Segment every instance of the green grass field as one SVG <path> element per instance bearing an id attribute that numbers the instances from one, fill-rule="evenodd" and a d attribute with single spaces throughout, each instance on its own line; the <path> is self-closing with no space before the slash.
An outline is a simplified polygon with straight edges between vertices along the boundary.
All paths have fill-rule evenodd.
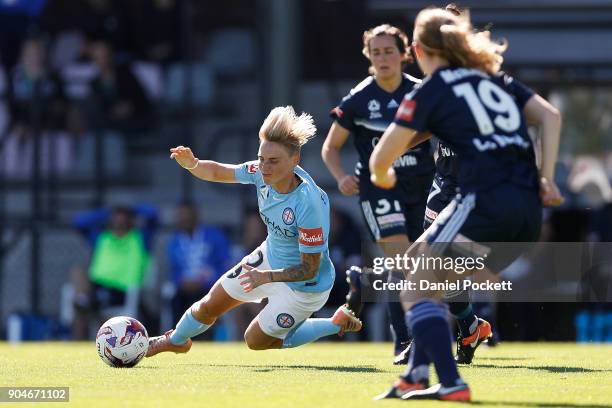
<path id="1" fill-rule="evenodd" d="M 114 369 L 107 366 L 98 358 L 93 341 L 89 343 L 31 343 L 23 345 L 0 344 L 0 386 L 70 386 L 70 406 L 103 407 L 117 406 L 210 407 L 328 407 L 453 406 L 454 403 L 390 401 L 373 402 L 372 397 L 388 387 L 401 369 L 390 364 L 391 344 L 365 344 L 319 343 L 295 349 L 258 352 L 248 350 L 244 344 L 196 343 L 188 355 L 168 354 L 145 360 L 133 369 Z M 612 407 L 612 346 L 537 343 L 527 344 L 506 343 L 494 348 L 481 347 L 472 366 L 460 370 L 471 387 L 475 404 L 479 406 L 526 407 Z M 52 406 L 64 406 L 58 402 Z"/>

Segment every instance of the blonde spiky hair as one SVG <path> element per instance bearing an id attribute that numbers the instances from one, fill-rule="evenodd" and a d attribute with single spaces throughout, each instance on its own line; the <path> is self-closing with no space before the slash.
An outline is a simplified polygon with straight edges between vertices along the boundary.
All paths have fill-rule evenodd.
<path id="1" fill-rule="evenodd" d="M 278 143 L 286 147 L 291 155 L 299 152 L 302 146 L 306 144 L 311 138 L 315 136 L 316 130 L 312 116 L 304 112 L 298 116 L 292 106 L 287 106 L 273 108 L 260 128 L 259 135 L 260 141 L 265 140 Z"/>

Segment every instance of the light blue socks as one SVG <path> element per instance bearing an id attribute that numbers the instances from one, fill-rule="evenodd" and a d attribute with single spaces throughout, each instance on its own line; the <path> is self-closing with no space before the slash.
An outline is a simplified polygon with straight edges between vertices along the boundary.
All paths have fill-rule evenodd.
<path id="1" fill-rule="evenodd" d="M 211 325 L 204 324 L 195 319 L 192 314 L 190 307 L 183 315 L 177 324 L 175 329 L 170 336 L 170 342 L 175 345 L 181 345 L 186 343 L 189 339 L 198 335 L 206 331 Z"/>
<path id="2" fill-rule="evenodd" d="M 340 331 L 340 326 L 333 324 L 330 318 L 309 318 L 300 325 L 289 332 L 283 341 L 282 348 L 294 348 L 314 341 L 320 338 L 331 335 L 336 334 Z"/>

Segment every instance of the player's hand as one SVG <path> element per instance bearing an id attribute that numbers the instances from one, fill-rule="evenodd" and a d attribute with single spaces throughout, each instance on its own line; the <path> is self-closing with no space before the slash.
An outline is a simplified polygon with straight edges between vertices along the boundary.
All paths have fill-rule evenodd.
<path id="1" fill-rule="evenodd" d="M 395 185 L 397 181 L 397 176 L 392 166 L 387 171 L 386 175 L 382 178 L 377 178 L 375 174 L 372 174 L 370 178 L 372 183 L 378 187 L 384 189 L 392 189 Z"/>
<path id="2" fill-rule="evenodd" d="M 346 175 L 338 181 L 338 188 L 342 194 L 348 196 L 353 195 L 359 193 L 358 180 L 356 176 L 352 175 Z"/>
<path id="3" fill-rule="evenodd" d="M 246 293 L 250 292 L 257 287 L 269 282 L 269 273 L 266 271 L 261 271 L 245 263 L 244 262 L 241 266 L 245 272 L 238 276 L 241 285 Z"/>
<path id="4" fill-rule="evenodd" d="M 549 180 L 544 177 L 540 177 L 540 195 L 543 205 L 547 207 L 559 206 L 559 205 L 563 204 L 564 200 L 555 182 Z"/>
<path id="5" fill-rule="evenodd" d="M 181 145 L 170 149 L 171 154 L 170 158 L 175 160 L 181 167 L 186 168 L 192 168 L 196 165 L 198 160 L 193 153 L 189 147 L 185 147 Z"/>

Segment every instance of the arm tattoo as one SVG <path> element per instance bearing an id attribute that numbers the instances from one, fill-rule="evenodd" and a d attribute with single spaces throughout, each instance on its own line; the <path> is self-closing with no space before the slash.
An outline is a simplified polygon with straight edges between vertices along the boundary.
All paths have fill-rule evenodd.
<path id="1" fill-rule="evenodd" d="M 284 282 L 294 282 L 310 280 L 316 277 L 320 263 L 321 253 L 316 253 L 312 254 L 306 253 L 301 253 L 301 263 L 281 270 L 277 270 L 272 272 L 270 277 L 271 281 Z"/>

